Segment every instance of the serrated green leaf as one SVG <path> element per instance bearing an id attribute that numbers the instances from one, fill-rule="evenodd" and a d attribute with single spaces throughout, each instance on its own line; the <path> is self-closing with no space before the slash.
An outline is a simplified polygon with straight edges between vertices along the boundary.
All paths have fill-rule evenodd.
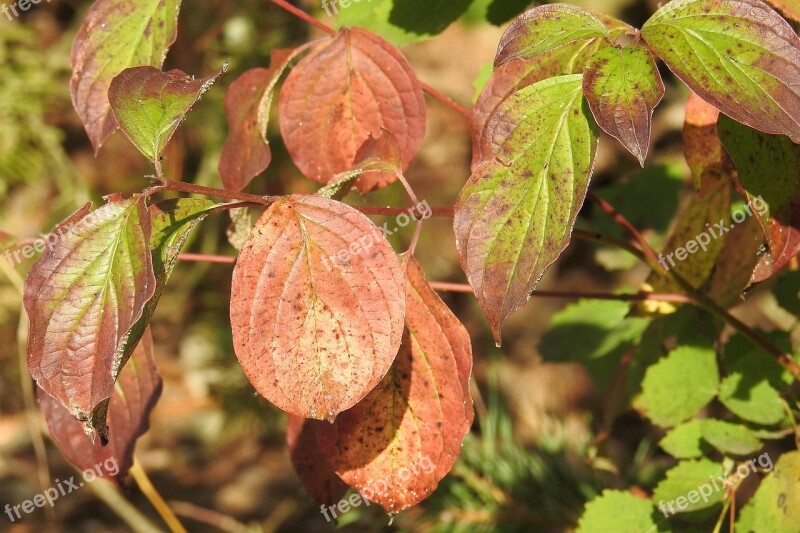
<path id="1" fill-rule="evenodd" d="M 340 0 L 330 0 L 322 3 L 327 14 L 336 16 L 336 28 L 360 26 L 379 35 L 386 40 L 398 46 L 404 45 L 423 40 L 438 34 L 467 11 L 473 0 L 372 0 L 352 1 L 345 9 Z"/>
<path id="2" fill-rule="evenodd" d="M 104 142 L 117 128 L 108 99 L 108 90 L 113 78 L 126 68 L 146 65 L 161 68 L 168 49 L 175 40 L 180 0 L 97 0 L 93 4 L 75 38 L 72 49 L 71 62 L 73 70 L 70 86 L 73 104 L 85 127 L 96 153 Z"/>
<path id="3" fill-rule="evenodd" d="M 628 492 L 607 489 L 599 496 L 587 503 L 578 524 L 577 533 L 623 532 L 640 533 L 660 531 L 655 514 L 655 509 L 651 501 L 635 496 Z"/>
<path id="4" fill-rule="evenodd" d="M 800 142 L 800 40 L 790 25 L 768 6 L 758 0 L 673 0 L 662 7 L 643 26 L 641 34 L 656 54 L 696 93 L 735 120 L 765 132 L 788 135 L 796 142 Z"/>
<path id="5" fill-rule="evenodd" d="M 745 426 L 715 419 L 707 419 L 701 421 L 701 430 L 703 439 L 715 448 L 724 454 L 738 456 L 747 456 L 757 451 L 761 446 L 760 440 Z"/>
<path id="6" fill-rule="evenodd" d="M 800 456 L 800 452 L 794 451 L 783 454 L 778 460 L 769 475 L 764 479 L 753 497 L 742 510 L 736 525 L 736 533 L 796 533 L 800 522 Z M 766 468 L 773 463 L 765 453 L 759 457 L 759 466 Z M 764 465 L 760 462 L 765 456 Z"/>
<path id="7" fill-rule="evenodd" d="M 151 161 L 158 159 L 168 142 L 188 111 L 227 69 L 227 62 L 221 68 L 208 77 L 196 80 L 179 70 L 164 72 L 150 66 L 130 68 L 125 70 L 112 80 L 108 96 L 115 118 L 131 142 Z"/>
<path id="8" fill-rule="evenodd" d="M 659 446 L 672 456 L 681 459 L 689 459 L 702 457 L 711 451 L 711 447 L 707 443 L 703 441 L 702 430 L 702 420 L 697 419 L 693 419 L 675 427 L 664 436 L 659 443 Z"/>
<path id="9" fill-rule="evenodd" d="M 583 86 L 584 94 L 599 126 L 607 133 L 621 142 L 625 148 L 635 156 L 643 167 L 649 149 L 651 125 L 653 111 L 665 94 L 665 88 L 651 53 L 646 47 L 636 44 L 624 48 L 612 47 L 603 48 L 592 56 L 584 74 Z"/>
<path id="10" fill-rule="evenodd" d="M 686 513 L 709 508 L 722 501 L 725 493 L 725 488 L 722 482 L 724 478 L 724 469 L 722 465 L 709 459 L 702 459 L 681 461 L 666 473 L 666 478 L 657 485 L 653 492 L 652 500 L 662 511 L 667 510 L 667 514 Z"/>
<path id="11" fill-rule="evenodd" d="M 526 303 L 535 285 L 548 266 L 554 262 L 568 244 L 575 218 L 585 198 L 596 150 L 598 133 L 581 91 L 581 75 L 566 75 L 542 81 L 521 90 L 506 100 L 490 120 L 494 121 L 491 143 L 497 158 L 481 165 L 473 174 L 462 190 L 456 204 L 454 227 L 461 264 L 489 321 L 496 341 L 500 343 L 500 329 L 506 318 Z"/>
<path id="12" fill-rule="evenodd" d="M 693 416 L 716 396 L 719 383 L 718 369 L 715 352 L 711 349 L 692 346 L 680 346 L 647 370 L 642 386 L 641 409 L 654 423 L 663 427 L 672 427 Z"/>
<path id="13" fill-rule="evenodd" d="M 582 300 L 568 306 L 553 316 L 550 328 L 542 337 L 538 349 L 545 360 L 555 362 L 576 361 L 584 363 L 600 389 L 605 389 L 614 373 L 623 354 L 628 350 L 637 345 L 650 321 L 645 318 L 627 317 L 631 305 L 622 301 Z"/>
<path id="14" fill-rule="evenodd" d="M 730 339 L 725 348 L 725 355 L 722 361 L 723 367 L 727 374 L 721 383 L 719 397 L 721 402 L 733 413 L 743 419 L 765 425 L 779 424 L 786 416 L 785 405 L 779 393 L 793 381 L 791 375 L 778 364 L 765 352 L 740 335 L 736 335 Z M 790 342 L 784 333 L 779 337 L 773 334 L 767 337 L 783 350 L 789 348 Z"/>

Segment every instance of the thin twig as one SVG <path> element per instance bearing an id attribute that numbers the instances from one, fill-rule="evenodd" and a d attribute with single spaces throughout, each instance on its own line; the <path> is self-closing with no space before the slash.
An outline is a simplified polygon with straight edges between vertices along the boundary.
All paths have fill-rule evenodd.
<path id="1" fill-rule="evenodd" d="M 661 294 L 642 292 L 635 294 L 596 293 L 576 291 L 561 291 L 535 290 L 531 295 L 532 297 L 551 298 L 578 299 L 590 299 L 624 301 L 658 301 L 684 303 L 694 303 L 694 300 L 684 295 L 672 294 Z M 450 292 L 473 293 L 472 287 L 466 284 L 451 283 L 445 282 L 430 282 L 430 286 L 435 290 L 443 292 Z"/>
<path id="2" fill-rule="evenodd" d="M 173 533 L 187 533 L 186 530 L 158 492 L 136 458 L 134 458 L 133 464 L 129 471 L 141 491 L 147 498 Z"/>
<path id="3" fill-rule="evenodd" d="M 223 264 L 236 264 L 237 257 L 220 255 L 201 254 L 191 253 L 181 253 L 178 257 L 179 260 L 189 262 L 203 262 Z"/>
<path id="4" fill-rule="evenodd" d="M 331 36 L 337 35 L 337 31 L 309 15 L 303 11 L 283 0 L 270 0 L 275 4 L 280 7 Z M 420 81 L 420 85 L 423 90 L 446 106 L 452 109 L 468 119 L 471 119 L 472 115 L 471 111 L 427 84 Z"/>

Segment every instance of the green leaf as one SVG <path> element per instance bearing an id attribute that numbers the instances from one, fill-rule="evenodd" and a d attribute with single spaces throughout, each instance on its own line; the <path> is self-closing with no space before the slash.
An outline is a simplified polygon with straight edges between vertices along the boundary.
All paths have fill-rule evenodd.
<path id="1" fill-rule="evenodd" d="M 598 124 L 604 131 L 618 140 L 638 159 L 642 167 L 649 149 L 651 125 L 653 111 L 665 94 L 665 88 L 651 53 L 646 47 L 636 44 L 624 48 L 610 47 L 601 49 L 591 58 L 584 74 L 583 87 L 584 94 Z"/>
<path id="2" fill-rule="evenodd" d="M 512 22 L 503 35 L 499 44 L 495 63 L 496 67 L 514 59 L 530 59 L 538 55 L 552 51 L 573 43 L 583 43 L 588 46 L 598 39 L 606 40 L 608 44 L 613 44 L 616 39 L 633 29 L 620 21 L 584 8 L 565 4 L 551 4 L 536 7 L 524 13 Z"/>
<path id="3" fill-rule="evenodd" d="M 672 427 L 693 416 L 716 396 L 719 382 L 719 378 L 715 352 L 711 349 L 691 346 L 680 346 L 647 370 L 642 387 L 641 407 L 648 418 L 661 427 Z"/>
<path id="4" fill-rule="evenodd" d="M 766 453 L 759 457 L 758 465 L 763 468 L 772 470 L 769 474 L 761 483 L 754 496 L 742 510 L 736 528 L 736 532 L 773 533 L 796 533 L 800 519 L 800 464 L 800 452 L 792 451 L 782 455 L 774 465 L 772 469 L 772 461 Z"/>
<path id="5" fill-rule="evenodd" d="M 757 0 L 674 0 L 666 4 L 649 19 L 640 32 L 655 53 L 666 62 L 670 69 L 696 93 L 735 120 L 765 132 L 790 136 L 794 142 L 800 142 L 800 40 L 787 22 L 765 4 Z"/>
<path id="6" fill-rule="evenodd" d="M 635 496 L 629 492 L 606 489 L 600 495 L 586 504 L 583 514 L 578 524 L 577 533 L 622 532 L 653 532 L 660 531 L 655 515 L 655 509 L 651 501 Z"/>
<path id="7" fill-rule="evenodd" d="M 179 70 L 164 72 L 149 66 L 126 69 L 112 80 L 108 96 L 115 118 L 132 143 L 151 161 L 158 159 L 168 142 L 188 111 L 227 69 L 227 62 L 211 76 L 196 80 Z"/>
<path id="8" fill-rule="evenodd" d="M 693 419 L 675 427 L 664 436 L 659 443 L 659 446 L 672 456 L 681 459 L 689 459 L 702 457 L 710 452 L 711 448 L 707 443 L 703 441 L 702 430 L 702 420 L 697 419 Z"/>
<path id="9" fill-rule="evenodd" d="M 631 305 L 622 301 L 582 300 L 565 308 L 553 316 L 550 328 L 541 338 L 539 350 L 544 360 L 557 362 L 576 361 L 584 363 L 600 389 L 604 389 L 610 381 L 623 354 L 638 344 L 645 329 L 649 323 L 648 319 L 633 317 L 627 318 Z"/>
<path id="10" fill-rule="evenodd" d="M 176 38 L 180 0 L 97 0 L 92 5 L 75 38 L 72 48 L 71 62 L 73 70 L 70 86 L 73 104 L 85 127 L 96 153 L 104 142 L 117 128 L 108 99 L 108 91 L 113 78 L 126 68 L 146 65 L 159 68 L 163 65 L 167 51 Z"/>
<path id="11" fill-rule="evenodd" d="M 662 511 L 667 510 L 667 514 L 692 512 L 711 507 L 722 501 L 725 491 L 722 481 L 724 474 L 722 465 L 708 459 L 682 461 L 666 473 L 666 478 L 659 483 L 654 490 L 652 500 Z"/>
<path id="12" fill-rule="evenodd" d="M 426 39 L 438 34 L 467 11 L 473 0 L 351 0 L 346 8 L 340 0 L 326 0 L 322 5 L 328 15 L 336 15 L 336 27 L 360 27 L 372 31 L 393 44 L 400 46 Z"/>
<path id="13" fill-rule="evenodd" d="M 774 425 L 784 420 L 786 416 L 785 405 L 780 392 L 792 382 L 792 376 L 765 352 L 740 335 L 736 335 L 726 344 L 725 355 L 722 361 L 727 374 L 721 383 L 719 396 L 720 400 L 732 413 L 745 420 L 765 425 Z M 790 344 L 784 333 L 783 339 L 777 338 L 773 335 L 768 337 L 784 350 Z"/>
<path id="14" fill-rule="evenodd" d="M 735 162 L 738 172 L 739 181 L 746 191 L 750 201 L 747 208 L 759 221 L 768 239 L 772 260 L 772 272 L 779 270 L 800 252 L 800 156 L 800 147 L 785 136 L 768 135 L 737 123 L 725 116 L 720 116 L 718 123 L 719 136 L 725 148 Z"/>
<path id="15" fill-rule="evenodd" d="M 581 92 L 581 75 L 568 75 L 545 80 L 525 88 L 508 98 L 491 118 L 491 142 L 496 158 L 479 166 L 462 190 L 456 204 L 454 227 L 461 264 L 489 321 L 496 341 L 500 343 L 500 328 L 508 317 L 527 302 L 530 293 L 547 267 L 555 261 L 568 244 L 575 219 L 586 195 L 599 134 Z"/>
<path id="16" fill-rule="evenodd" d="M 724 454 L 738 456 L 747 456 L 757 451 L 761 446 L 761 441 L 745 426 L 721 420 L 712 419 L 702 420 L 701 427 L 702 437 L 712 446 Z"/>

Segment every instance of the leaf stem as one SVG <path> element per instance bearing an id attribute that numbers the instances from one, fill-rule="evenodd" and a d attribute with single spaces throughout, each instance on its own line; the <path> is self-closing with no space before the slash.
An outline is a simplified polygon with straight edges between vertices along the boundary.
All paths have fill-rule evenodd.
<path id="1" fill-rule="evenodd" d="M 202 186 L 194 184 L 163 179 L 155 178 L 156 185 L 155 190 L 168 190 L 203 195 L 238 202 L 231 204 L 224 204 L 217 207 L 220 209 L 229 209 L 250 206 L 268 206 L 281 196 L 260 196 L 252 194 Z M 408 207 L 404 207 L 350 206 L 364 214 L 371 215 L 393 216 L 403 214 L 408 214 Z M 455 209 L 448 207 L 432 207 L 432 216 L 439 216 L 452 217 Z"/>
<path id="2" fill-rule="evenodd" d="M 270 0 L 275 4 L 280 7 L 331 36 L 337 35 L 336 30 L 312 17 L 308 14 L 284 0 Z M 420 81 L 420 85 L 423 90 L 446 106 L 462 115 L 468 119 L 472 118 L 472 111 L 451 99 L 432 87 L 425 83 Z"/>
<path id="3" fill-rule="evenodd" d="M 658 301 L 682 303 L 694 303 L 693 299 L 685 295 L 671 294 L 662 294 L 642 292 L 634 294 L 598 293 L 575 291 L 559 291 L 535 290 L 531 295 L 532 297 L 551 298 L 578 299 L 590 299 L 624 301 Z M 451 283 L 445 282 L 430 282 L 430 286 L 435 290 L 443 292 L 452 292 L 473 293 L 472 287 L 466 284 Z"/>
<path id="4" fill-rule="evenodd" d="M 173 533 L 188 533 L 153 485 L 146 473 L 135 457 L 133 463 L 129 471 L 140 489 L 154 507 Z"/>

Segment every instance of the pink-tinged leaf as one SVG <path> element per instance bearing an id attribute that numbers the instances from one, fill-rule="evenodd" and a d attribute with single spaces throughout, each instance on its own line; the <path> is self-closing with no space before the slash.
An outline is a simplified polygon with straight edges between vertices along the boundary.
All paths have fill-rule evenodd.
<path id="1" fill-rule="evenodd" d="M 25 281 L 24 302 L 30 321 L 27 355 L 28 369 L 41 388 L 63 405 L 90 430 L 99 430 L 103 436 L 105 426 L 93 411 L 112 395 L 115 380 L 121 369 L 129 332 L 141 317 L 146 303 L 153 297 L 156 287 L 150 244 L 151 225 L 144 197 L 135 196 L 126 200 L 114 197 L 104 206 L 91 213 L 87 205 L 57 226 L 51 235 L 59 236 L 32 268 Z"/>
<path id="2" fill-rule="evenodd" d="M 584 94 L 598 124 L 604 131 L 621 142 L 639 161 L 643 167 L 649 149 L 651 125 L 653 111 L 665 94 L 665 88 L 652 55 L 646 47 L 639 45 L 630 45 L 624 48 L 607 47 L 594 54 L 586 68 L 583 80 L 583 88 Z"/>
<path id="3" fill-rule="evenodd" d="M 73 104 L 97 153 L 106 139 L 117 129 L 117 123 L 112 113 L 108 98 L 108 92 L 112 79 L 126 68 L 146 65 L 161 68 L 168 49 L 175 41 L 180 0 L 96 0 L 89 10 L 73 42 L 71 60 L 73 70 L 70 87 Z"/>
<path id="4" fill-rule="evenodd" d="M 538 82 L 515 93 L 504 102 L 492 116 L 486 131 L 494 158 L 480 165 L 463 187 L 456 204 L 454 227 L 460 262 L 492 329 L 496 342 L 501 342 L 500 330 L 506 319 L 526 303 L 542 274 L 559 256 L 569 242 L 574 221 L 583 203 L 590 179 L 598 138 L 597 127 L 582 95 L 582 75 L 565 75 Z"/>
<path id="5" fill-rule="evenodd" d="M 303 418 L 288 414 L 286 434 L 287 445 L 292 463 L 303 486 L 314 501 L 319 504 L 328 506 L 336 504 L 346 492 L 348 487 L 338 476 L 329 465 L 317 442 L 313 424 L 326 424 L 322 422 Z"/>
<path id="6" fill-rule="evenodd" d="M 378 384 L 390 367 L 400 346 L 405 308 L 403 271 L 399 260 L 382 233 L 367 217 L 345 204 L 316 196 L 296 195 L 274 201 L 255 225 L 234 269 L 231 302 L 231 320 L 235 351 L 249 380 L 260 394 L 284 411 L 301 417 L 333 420 L 340 412 L 353 406 Z"/>
<path id="7" fill-rule="evenodd" d="M 495 60 L 495 67 L 516 59 L 532 59 L 539 55 L 576 43 L 588 44 L 599 39 L 605 40 L 610 45 L 626 33 L 634 32 L 632 27 L 612 17 L 587 9 L 567 4 L 555 3 L 532 8 L 515 19 L 506 30 L 501 38 Z"/>
<path id="8" fill-rule="evenodd" d="M 295 56 L 307 47 L 296 50 L 279 49 L 271 51 L 270 68 L 254 68 L 243 73 L 229 88 L 225 98 L 225 107 L 229 128 L 229 133 L 223 148 L 219 164 L 219 170 L 224 187 L 229 190 L 240 191 L 247 187 L 253 178 L 265 170 L 271 162 L 271 152 L 267 135 L 267 128 L 272 98 L 274 90 L 281 75 Z"/>
<path id="9" fill-rule="evenodd" d="M 149 416 L 161 394 L 162 382 L 154 359 L 152 338 L 148 328 L 127 364 L 120 374 L 110 401 L 108 412 L 109 438 L 107 445 L 103 446 L 99 441 L 91 439 L 84 431 L 83 427 L 61 404 L 42 389 L 37 387 L 38 400 L 51 436 L 67 459 L 82 470 L 101 468 L 103 476 L 119 485 L 123 484 L 129 469 L 132 465 L 136 440 L 149 429 Z"/>
<path id="10" fill-rule="evenodd" d="M 388 184 L 395 179 L 398 174 L 402 172 L 402 164 L 401 157 L 397 149 L 399 144 L 394 136 L 386 131 L 379 139 L 369 138 L 359 150 L 355 158 L 354 166 L 349 170 L 335 175 L 317 194 L 326 198 L 341 199 L 351 190 L 354 184 L 360 189 L 369 189 L 380 188 Z"/>
<path id="11" fill-rule="evenodd" d="M 733 119 L 766 133 L 787 135 L 795 142 L 800 142 L 800 39 L 790 25 L 766 4 L 758 0 L 674 0 L 667 3 L 648 20 L 640 33 L 655 54 L 662 59 L 677 76 L 702 98 Z"/>
<path id="12" fill-rule="evenodd" d="M 785 136 L 769 135 L 740 124 L 722 115 L 718 124 L 720 139 L 737 167 L 739 181 L 747 193 L 751 215 L 758 219 L 766 235 L 772 262 L 765 263 L 754 281 L 760 281 L 781 269 L 800 253 L 800 147 Z"/>
<path id="13" fill-rule="evenodd" d="M 328 463 L 343 480 L 369 500 L 379 504 L 392 514 L 417 504 L 433 492 L 440 481 L 452 468 L 473 420 L 473 412 L 469 386 L 472 359 L 470 339 L 463 326 L 429 286 L 419 265 L 411 258 L 405 291 L 407 302 L 406 327 L 402 345 L 392 369 L 378 386 L 356 406 L 340 415 L 334 424 L 314 424 L 319 445 Z"/>
<path id="14" fill-rule="evenodd" d="M 279 110 L 281 131 L 291 158 L 305 176 L 325 185 L 337 174 L 352 169 L 359 148 L 371 137 L 380 138 L 386 130 L 400 142 L 398 148 L 405 171 L 418 151 L 425 133 L 426 111 L 421 87 L 410 65 L 398 50 L 378 36 L 358 28 L 343 30 L 336 36 L 317 45 L 289 74 L 280 93 Z M 383 179 L 358 184 L 362 193 L 395 180 L 396 175 L 390 174 Z"/>
<path id="15" fill-rule="evenodd" d="M 209 77 L 196 79 L 179 70 L 164 72 L 156 68 L 148 66 L 131 68 L 126 69 L 113 79 L 108 94 L 114 117 L 131 142 L 151 161 L 157 160 L 186 114 L 199 99 L 228 68 L 226 63 Z"/>

